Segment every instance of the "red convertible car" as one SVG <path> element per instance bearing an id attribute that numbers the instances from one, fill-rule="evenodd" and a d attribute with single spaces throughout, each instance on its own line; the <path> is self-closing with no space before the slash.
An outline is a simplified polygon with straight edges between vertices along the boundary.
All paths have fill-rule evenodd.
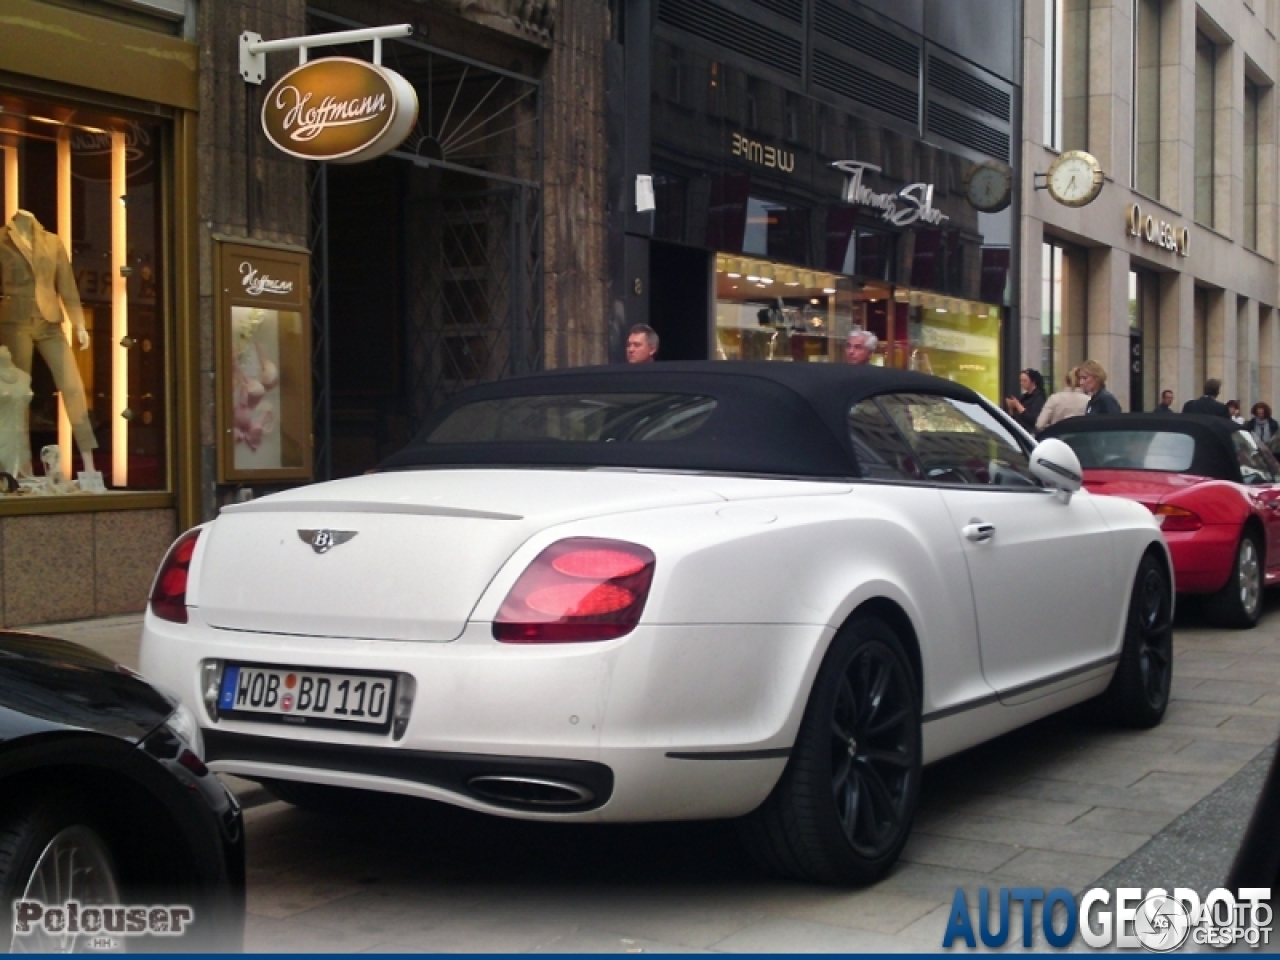
<path id="1" fill-rule="evenodd" d="M 1173 559 L 1176 590 L 1181 594 L 1206 594 L 1206 610 L 1219 624 L 1245 628 L 1254 626 L 1261 615 L 1263 587 L 1280 582 L 1280 462 L 1245 429 L 1224 418 L 1192 415 L 1123 414 L 1111 416 L 1073 417 L 1052 426 L 1042 436 L 1060 438 L 1073 448 L 1084 470 L 1084 485 L 1090 492 L 1134 499 L 1152 511 L 1160 522 Z"/>

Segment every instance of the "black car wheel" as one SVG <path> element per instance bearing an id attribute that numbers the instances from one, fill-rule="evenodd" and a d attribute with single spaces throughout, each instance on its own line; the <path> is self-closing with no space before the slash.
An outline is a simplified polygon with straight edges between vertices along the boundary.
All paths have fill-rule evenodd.
<path id="1" fill-rule="evenodd" d="M 50 798 L 0 822 L 0 916 L 5 919 L 1 941 L 12 953 L 71 952 L 84 945 L 76 942 L 85 935 L 36 932 L 17 934 L 14 927 L 12 913 L 14 900 L 35 900 L 46 905 L 63 905 L 73 900 L 83 904 L 120 904 L 120 879 L 111 849 L 91 819 L 66 798 Z"/>
<path id="2" fill-rule="evenodd" d="M 1160 724 L 1170 699 L 1173 661 L 1172 589 L 1163 563 L 1149 554 L 1140 563 L 1132 590 L 1123 646 L 1115 674 L 1103 700 L 1109 714 L 1118 724 L 1137 728 L 1148 728 Z"/>
<path id="3" fill-rule="evenodd" d="M 1256 533 L 1246 530 L 1239 541 L 1231 574 L 1223 588 L 1208 598 L 1206 605 L 1206 611 L 1214 621 L 1223 626 L 1245 629 L 1255 627 L 1261 615 L 1264 580 L 1264 567 L 1263 552 Z"/>
<path id="4" fill-rule="evenodd" d="M 746 845 L 767 868 L 798 879 L 834 884 L 861 885 L 880 879 L 895 862 L 907 840 L 918 799 L 922 751 L 919 695 L 913 670 L 894 631 L 877 618 L 861 618 L 846 625 L 835 638 L 819 672 L 788 766 L 770 796 L 762 806 L 739 822 Z"/>

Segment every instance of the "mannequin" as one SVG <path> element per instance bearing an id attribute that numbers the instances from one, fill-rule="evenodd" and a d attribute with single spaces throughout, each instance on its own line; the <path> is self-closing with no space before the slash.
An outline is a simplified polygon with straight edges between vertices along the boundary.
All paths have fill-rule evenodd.
<path id="1" fill-rule="evenodd" d="M 9 349 L 13 365 L 30 377 L 34 350 L 38 349 L 51 371 L 56 386 L 61 395 L 86 472 L 94 472 L 93 451 L 98 445 L 89 420 L 83 383 L 69 344 L 63 333 L 63 308 L 70 319 L 80 350 L 89 348 L 89 336 L 69 259 L 60 238 L 44 229 L 30 212 L 19 209 L 0 233 L 0 276 L 4 297 L 0 302 L 0 345 Z"/>
<path id="2" fill-rule="evenodd" d="M 13 362 L 10 350 L 0 345 L 0 471 L 16 477 L 30 475 L 31 469 L 27 430 L 27 414 L 32 395 L 30 375 L 18 368 Z"/>

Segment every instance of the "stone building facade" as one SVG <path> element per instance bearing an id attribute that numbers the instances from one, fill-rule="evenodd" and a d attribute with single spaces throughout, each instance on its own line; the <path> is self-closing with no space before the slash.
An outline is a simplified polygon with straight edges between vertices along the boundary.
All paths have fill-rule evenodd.
<path id="1" fill-rule="evenodd" d="M 1092 357 L 1110 371 L 1109 387 L 1127 410 L 1153 410 L 1164 390 L 1173 390 L 1176 408 L 1200 394 L 1207 377 L 1222 381 L 1221 400 L 1239 399 L 1246 415 L 1255 401 L 1280 402 L 1280 335 L 1277 331 L 1277 174 L 1276 155 L 1277 3 L 1268 0 L 1025 0 L 1022 219 L 1022 365 L 1038 368 L 1056 384 L 1070 366 Z M 1097 199 L 1082 208 L 1057 204 L 1033 174 L 1044 174 L 1061 151 L 1086 150 L 1098 159 L 1105 183 Z"/>
<path id="2" fill-rule="evenodd" d="M 64 243 L 76 281 L 92 346 L 77 357 L 89 413 L 72 424 L 59 402 L 72 387 L 33 362 L 30 442 L 34 467 L 15 493 L 0 495 L 0 621 L 8 625 L 142 610 L 153 571 L 176 532 L 211 518 L 229 501 L 368 469 L 410 436 L 432 407 L 469 383 L 523 371 L 606 360 L 607 242 L 605 218 L 604 60 L 610 17 L 606 0 L 79 0 L 0 0 L 0 53 L 8 78 L 0 87 L 0 178 L 5 220 L 25 209 Z M 267 40 L 400 22 L 413 25 L 412 36 L 384 42 L 384 64 L 406 75 L 419 94 L 419 122 L 394 154 L 363 165 L 320 164 L 282 154 L 264 136 L 259 116 L 269 84 L 297 63 L 297 54 L 270 53 L 263 85 L 248 84 L 240 75 L 239 38 L 247 30 Z M 227 250 L 245 250 L 301 265 L 295 286 L 309 295 L 290 312 L 228 306 Z M 255 395 L 241 411 L 239 337 L 266 317 L 307 347 L 288 356 L 270 344 L 255 346 Z M 265 450 L 306 456 L 296 470 L 261 468 Z M 368 43 L 311 52 L 371 59 Z M 55 457 L 47 482 L 40 454 Z"/>

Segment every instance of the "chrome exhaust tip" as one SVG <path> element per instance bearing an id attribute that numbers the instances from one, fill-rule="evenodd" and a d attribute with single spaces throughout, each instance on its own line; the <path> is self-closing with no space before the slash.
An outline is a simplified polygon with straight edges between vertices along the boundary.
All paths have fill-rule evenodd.
<path id="1" fill-rule="evenodd" d="M 591 803 L 595 798 L 593 791 L 581 785 L 569 782 L 515 775 L 486 774 L 474 777 L 467 781 L 467 785 L 474 793 L 487 800 L 506 806 L 533 808 L 562 808 L 582 806 Z"/>

